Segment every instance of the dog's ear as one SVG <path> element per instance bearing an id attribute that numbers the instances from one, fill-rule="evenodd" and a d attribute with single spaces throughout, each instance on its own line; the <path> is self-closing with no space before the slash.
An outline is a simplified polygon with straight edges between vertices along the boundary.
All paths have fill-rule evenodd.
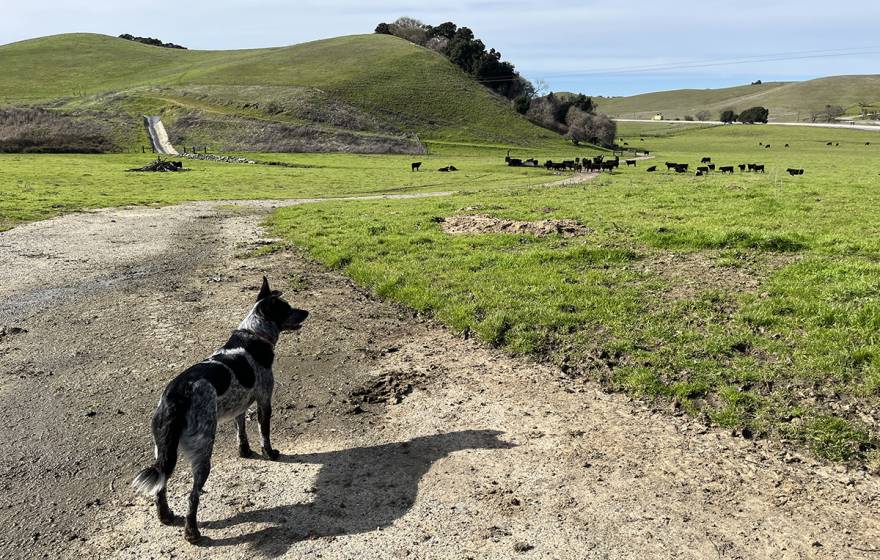
<path id="1" fill-rule="evenodd" d="M 268 280 L 266 276 L 263 277 L 262 285 L 257 297 L 257 302 L 268 297 L 272 294 L 270 289 Z"/>

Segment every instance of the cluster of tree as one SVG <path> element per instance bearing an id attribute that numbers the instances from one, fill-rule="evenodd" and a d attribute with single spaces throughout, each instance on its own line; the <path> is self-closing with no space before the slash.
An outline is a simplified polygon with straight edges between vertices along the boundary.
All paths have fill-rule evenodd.
<path id="1" fill-rule="evenodd" d="M 820 111 L 815 111 L 810 114 L 810 121 L 814 123 L 817 122 L 834 122 L 839 117 L 844 115 L 845 111 L 843 107 L 836 105 L 826 105 L 824 109 Z"/>
<path id="2" fill-rule="evenodd" d="M 728 123 L 739 122 L 747 124 L 762 123 L 767 123 L 769 116 L 769 110 L 761 106 L 757 106 L 747 109 L 739 114 L 732 109 L 726 109 L 721 112 L 719 120 L 724 123 Z"/>
<path id="3" fill-rule="evenodd" d="M 485 44 L 474 36 L 473 31 L 466 27 L 459 27 L 452 22 L 446 22 L 436 26 L 427 25 L 417 19 L 406 17 L 402 17 L 392 23 L 381 23 L 375 28 L 375 33 L 393 35 L 436 51 L 444 55 L 452 62 L 473 76 L 487 87 L 509 99 L 513 100 L 518 111 L 525 113 L 535 92 L 534 86 L 516 72 L 514 65 L 501 59 L 501 53 L 493 49 L 486 50 Z"/>
<path id="4" fill-rule="evenodd" d="M 592 99 L 582 94 L 575 95 L 557 95 L 551 92 L 547 96 L 534 98 L 525 114 L 528 119 L 534 123 L 557 132 L 563 135 L 575 144 L 586 142 L 609 147 L 613 145 L 616 134 L 616 123 L 604 115 L 595 114 L 595 106 Z"/>
<path id="5" fill-rule="evenodd" d="M 161 40 L 149 37 L 139 37 L 128 34 L 121 34 L 119 38 L 137 42 L 149 45 L 167 48 L 180 49 L 186 50 L 186 47 L 172 43 L 166 43 L 161 41 Z"/>

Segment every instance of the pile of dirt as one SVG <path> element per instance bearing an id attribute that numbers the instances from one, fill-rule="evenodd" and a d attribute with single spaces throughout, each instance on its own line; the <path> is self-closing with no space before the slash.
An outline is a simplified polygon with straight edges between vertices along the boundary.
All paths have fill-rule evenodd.
<path id="1" fill-rule="evenodd" d="M 393 372 L 381 376 L 365 386 L 349 391 L 349 402 L 354 405 L 356 409 L 362 404 L 398 404 L 413 391 L 412 379 L 400 372 Z"/>
<path id="2" fill-rule="evenodd" d="M 142 167 L 129 169 L 126 171 L 133 172 L 173 172 L 188 171 L 188 169 L 184 169 L 181 161 L 175 161 L 163 160 L 159 158 L 156 161 Z"/>
<path id="3" fill-rule="evenodd" d="M 567 238 L 583 236 L 589 234 L 592 230 L 575 220 L 541 220 L 532 222 L 511 220 L 483 215 L 470 215 L 466 216 L 455 216 L 438 220 L 442 221 L 442 230 L 447 234 L 499 233 L 526 234 L 539 236 L 558 235 Z"/>

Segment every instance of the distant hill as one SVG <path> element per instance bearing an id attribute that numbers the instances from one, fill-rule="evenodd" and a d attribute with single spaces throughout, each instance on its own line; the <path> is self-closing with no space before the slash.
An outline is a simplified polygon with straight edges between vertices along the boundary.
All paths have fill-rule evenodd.
<path id="1" fill-rule="evenodd" d="M 703 110 L 710 111 L 714 120 L 722 110 L 732 106 L 737 112 L 758 105 L 769 108 L 771 120 L 788 122 L 808 120 L 812 112 L 821 110 L 827 105 L 840 105 L 850 114 L 859 114 L 858 103 L 869 103 L 880 110 L 880 75 L 861 75 L 857 76 L 835 76 L 800 82 L 771 82 L 718 89 L 684 89 L 613 98 L 594 97 L 599 111 L 616 117 L 629 118 L 649 118 L 657 113 L 662 113 L 665 118 L 683 118 Z"/>
<path id="2" fill-rule="evenodd" d="M 173 142 L 184 145 L 209 145 L 218 150 L 412 152 L 426 140 L 506 145 L 559 144 L 559 136 L 532 124 L 513 110 L 509 102 L 482 86 L 437 53 L 392 36 L 374 34 L 343 37 L 284 47 L 229 51 L 201 51 L 162 48 L 108 36 L 92 34 L 64 34 L 0 46 L 0 107 L 47 107 L 72 120 L 98 120 L 112 133 L 115 144 L 126 147 L 146 142 L 139 117 L 143 114 L 161 114 Z"/>

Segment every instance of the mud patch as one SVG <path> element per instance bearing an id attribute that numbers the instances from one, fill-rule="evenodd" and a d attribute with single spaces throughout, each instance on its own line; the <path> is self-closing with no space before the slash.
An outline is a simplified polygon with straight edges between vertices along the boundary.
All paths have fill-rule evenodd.
<path id="1" fill-rule="evenodd" d="M 669 284 L 662 295 L 666 300 L 675 301 L 694 299 L 704 292 L 714 290 L 730 293 L 743 293 L 757 290 L 764 280 L 777 270 L 799 259 L 796 255 L 780 254 L 765 255 L 758 253 L 742 255 L 732 263 L 718 252 L 711 253 L 666 253 L 649 255 L 637 265 L 640 271 L 658 276 Z"/>
<path id="2" fill-rule="evenodd" d="M 593 231 L 575 220 L 541 220 L 532 222 L 511 220 L 483 215 L 470 215 L 468 216 L 455 216 L 442 219 L 442 229 L 445 233 L 452 234 L 505 233 L 514 234 L 524 234 L 540 236 L 559 235 L 566 238 L 585 236 Z"/>

